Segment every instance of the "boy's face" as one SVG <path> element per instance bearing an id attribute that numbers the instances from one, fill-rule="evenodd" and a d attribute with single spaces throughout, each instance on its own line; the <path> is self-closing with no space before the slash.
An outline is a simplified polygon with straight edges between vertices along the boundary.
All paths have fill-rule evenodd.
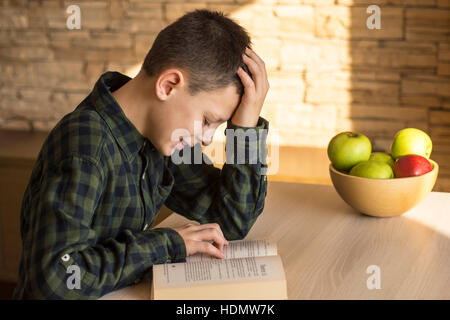
<path id="1" fill-rule="evenodd" d="M 230 85 L 224 88 L 209 92 L 200 92 L 193 96 L 189 95 L 188 90 L 188 80 L 183 71 L 179 69 L 170 69 L 161 74 L 155 83 L 156 97 L 158 102 L 158 106 L 152 114 L 151 119 L 152 134 L 151 141 L 160 152 L 166 156 L 170 156 L 176 149 L 180 149 L 185 145 L 193 146 L 199 142 L 206 146 L 211 143 L 215 131 L 220 124 L 231 118 L 240 101 L 235 85 Z"/>

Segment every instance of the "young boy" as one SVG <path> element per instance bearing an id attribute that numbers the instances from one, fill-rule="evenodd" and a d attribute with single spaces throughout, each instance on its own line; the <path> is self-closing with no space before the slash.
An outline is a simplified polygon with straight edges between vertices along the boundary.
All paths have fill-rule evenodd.
<path id="1" fill-rule="evenodd" d="M 221 170 L 204 161 L 175 164 L 171 155 L 201 149 L 201 144 L 209 145 L 216 127 L 227 120 L 227 129 L 257 130 L 268 130 L 268 122 L 259 115 L 269 87 L 264 62 L 249 47 L 251 41 L 245 30 L 220 12 L 197 10 L 185 15 L 161 31 L 147 55 L 138 75 L 132 79 L 117 72 L 107 72 L 100 77 L 92 91 L 75 110 L 63 117 L 49 134 L 40 152 L 23 198 L 21 217 L 21 232 L 23 247 L 18 284 L 13 295 L 14 299 L 96 299 L 109 292 L 138 282 L 153 264 L 184 261 L 185 257 L 201 251 L 223 259 L 222 248 L 229 240 L 243 239 L 263 210 L 267 187 L 265 159 L 259 157 L 256 162 L 249 161 L 249 155 L 267 147 L 262 135 L 253 135 L 256 139 L 232 141 L 234 151 L 245 150 L 245 163 L 227 161 Z M 172 210 L 201 224 L 190 224 L 176 228 L 149 228 L 163 204 Z M 201 124 L 201 133 L 194 129 L 195 122 Z"/>

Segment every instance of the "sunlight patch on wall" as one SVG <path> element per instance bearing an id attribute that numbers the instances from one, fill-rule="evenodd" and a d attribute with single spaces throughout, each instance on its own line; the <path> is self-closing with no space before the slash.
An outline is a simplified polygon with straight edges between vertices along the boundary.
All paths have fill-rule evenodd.
<path id="1" fill-rule="evenodd" d="M 128 76 L 132 78 L 134 78 L 139 72 L 141 68 L 142 63 L 138 63 L 140 64 L 136 64 L 130 67 L 128 67 L 126 68 L 124 73 Z"/>

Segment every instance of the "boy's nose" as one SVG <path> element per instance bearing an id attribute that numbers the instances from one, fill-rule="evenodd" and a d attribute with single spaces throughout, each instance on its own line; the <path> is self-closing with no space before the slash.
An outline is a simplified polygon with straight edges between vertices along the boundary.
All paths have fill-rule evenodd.
<path id="1" fill-rule="evenodd" d="M 214 132 L 209 132 L 205 133 L 201 140 L 203 145 L 206 146 L 210 145 L 212 143 Z"/>
<path id="2" fill-rule="evenodd" d="M 203 136 L 201 140 L 203 145 L 206 146 L 210 145 L 212 142 L 215 131 L 215 130 L 210 129 L 205 132 L 204 132 Z"/>
<path id="3" fill-rule="evenodd" d="M 204 146 L 207 146 L 211 144 L 212 140 L 211 139 L 209 140 L 203 140 L 202 143 Z"/>

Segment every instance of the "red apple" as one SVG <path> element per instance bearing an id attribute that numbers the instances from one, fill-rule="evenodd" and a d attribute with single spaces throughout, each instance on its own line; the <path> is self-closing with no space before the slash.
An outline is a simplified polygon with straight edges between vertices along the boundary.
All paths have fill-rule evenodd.
<path id="1" fill-rule="evenodd" d="M 431 171 L 432 167 L 431 163 L 424 157 L 419 155 L 413 154 L 408 154 L 410 155 L 405 155 L 397 159 L 394 164 L 394 172 L 395 178 L 399 178 L 415 176 L 419 176 Z"/>

